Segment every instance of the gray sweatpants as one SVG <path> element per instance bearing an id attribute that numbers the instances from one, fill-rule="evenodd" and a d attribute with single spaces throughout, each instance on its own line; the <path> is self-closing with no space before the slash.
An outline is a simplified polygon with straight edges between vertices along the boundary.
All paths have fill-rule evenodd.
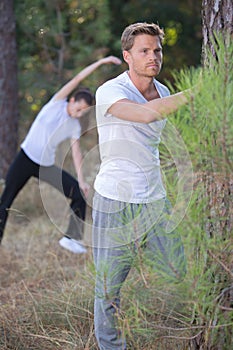
<path id="1" fill-rule="evenodd" d="M 117 321 L 120 309 L 120 289 L 129 272 L 135 257 L 139 249 L 143 250 L 146 260 L 157 273 L 164 275 L 171 280 L 178 281 L 184 277 L 186 270 L 186 263 L 183 246 L 180 237 L 176 231 L 170 232 L 166 232 L 167 225 L 169 220 L 170 204 L 165 198 L 152 203 L 138 204 L 121 202 L 102 197 L 97 193 L 95 193 L 93 203 L 93 250 L 96 273 L 95 302 L 94 316 L 95 326 L 95 334 L 100 350 L 126 350 L 126 342 L 118 326 Z"/>

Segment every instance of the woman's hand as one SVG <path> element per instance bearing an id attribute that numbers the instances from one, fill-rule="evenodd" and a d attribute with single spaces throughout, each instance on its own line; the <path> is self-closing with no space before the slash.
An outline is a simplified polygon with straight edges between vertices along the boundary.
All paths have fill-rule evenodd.
<path id="1" fill-rule="evenodd" d="M 88 184 L 84 182 L 83 183 L 79 183 L 80 188 L 83 193 L 85 197 L 86 198 L 87 198 L 90 190 L 90 188 L 89 184 Z"/>
<path id="2" fill-rule="evenodd" d="M 100 60 L 102 64 L 113 64 L 120 65 L 122 63 L 121 59 L 117 58 L 119 57 L 114 56 L 110 55 L 112 56 L 108 56 L 104 58 L 103 58 Z"/>

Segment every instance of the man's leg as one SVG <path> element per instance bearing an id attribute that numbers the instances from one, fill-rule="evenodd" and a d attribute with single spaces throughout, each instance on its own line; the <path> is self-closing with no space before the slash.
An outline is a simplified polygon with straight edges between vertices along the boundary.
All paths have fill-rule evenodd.
<path id="1" fill-rule="evenodd" d="M 148 222 L 153 223 L 155 213 L 156 213 L 158 204 L 160 207 L 160 215 L 157 217 L 151 230 L 147 233 L 145 241 L 145 254 L 148 264 L 152 266 L 154 270 L 165 277 L 169 281 L 178 282 L 182 280 L 186 273 L 186 261 L 183 244 L 179 233 L 176 229 L 167 233 L 168 222 L 171 218 L 171 206 L 168 200 L 164 200 L 164 206 L 162 212 L 159 202 L 150 203 L 147 207 L 147 212 Z"/>
<path id="2" fill-rule="evenodd" d="M 121 210 L 121 202 L 111 201 L 96 194 L 94 199 L 93 222 L 93 251 L 96 270 L 95 305 L 94 310 L 95 334 L 100 350 L 126 350 L 126 342 L 118 326 L 118 319 L 120 311 L 120 289 L 128 274 L 131 267 L 133 256 L 128 240 L 124 245 L 124 211 Z"/>
<path id="3" fill-rule="evenodd" d="M 119 246 L 118 248 L 109 249 L 101 248 L 100 249 L 94 248 L 94 258 L 96 269 L 96 273 L 95 304 L 94 308 L 95 322 L 95 333 L 99 346 L 101 350 L 126 350 L 126 343 L 119 326 L 118 319 L 120 316 L 120 289 L 128 274 L 130 269 L 130 261 L 131 255 L 126 263 L 126 252 L 124 248 L 121 250 Z"/>

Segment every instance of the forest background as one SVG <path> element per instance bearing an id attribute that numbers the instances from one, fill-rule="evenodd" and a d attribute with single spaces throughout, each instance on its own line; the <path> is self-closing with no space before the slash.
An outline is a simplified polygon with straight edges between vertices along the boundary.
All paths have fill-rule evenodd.
<path id="1" fill-rule="evenodd" d="M 56 90 L 75 73 L 99 58 L 112 54 L 121 57 L 120 35 L 125 26 L 136 21 L 145 21 L 158 23 L 165 30 L 166 38 L 164 49 L 164 68 L 161 73 L 160 80 L 172 79 L 172 70 L 185 67 L 196 66 L 200 65 L 202 40 L 201 25 L 201 0 L 177 1 L 121 1 L 92 0 L 84 1 L 71 0 L 65 1 L 47 1 L 41 0 L 23 2 L 15 0 L 15 14 L 16 18 L 20 101 L 20 109 L 21 119 L 33 119 L 41 107 Z M 94 92 L 97 86 L 110 77 L 112 67 L 105 67 L 101 70 L 96 72 L 85 82 Z M 114 68 L 114 74 L 118 73 Z"/>

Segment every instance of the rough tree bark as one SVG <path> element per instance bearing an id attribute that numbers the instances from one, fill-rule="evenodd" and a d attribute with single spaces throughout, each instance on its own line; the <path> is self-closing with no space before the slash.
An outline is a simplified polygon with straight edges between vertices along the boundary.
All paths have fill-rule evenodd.
<path id="1" fill-rule="evenodd" d="M 203 195 L 206 200 L 206 212 L 209 216 L 205 218 L 204 227 L 209 238 L 218 238 L 222 242 L 226 242 L 226 251 L 217 251 L 217 255 L 210 250 L 212 249 L 207 249 L 208 258 L 206 264 L 206 269 L 208 272 L 209 267 L 214 264 L 219 267 L 214 270 L 211 277 L 216 286 L 215 290 L 218 290 L 221 297 L 221 303 L 218 298 L 212 301 L 220 304 L 216 309 L 210 324 L 218 325 L 220 315 L 227 323 L 229 319 L 229 313 L 232 312 L 233 304 L 233 289 L 232 278 L 233 264 L 232 259 L 228 258 L 229 249 L 232 245 L 233 215 L 233 205 L 232 201 L 233 193 L 233 187 L 232 164 L 229 160 L 228 153 L 232 143 L 229 141 L 230 137 L 226 125 L 225 120 L 229 120 L 229 108 L 223 108 L 223 115 L 220 117 L 223 122 L 223 128 L 220 147 L 223 151 L 222 153 L 221 166 L 217 167 L 213 165 L 208 167 L 208 171 L 204 171 L 201 180 L 205 190 Z M 218 41 L 217 37 L 220 33 L 223 40 L 226 54 L 224 61 L 227 73 L 229 62 L 232 58 L 227 53 L 227 49 L 232 45 L 233 25 L 233 0 L 202 0 L 202 22 L 203 36 L 202 59 L 204 67 L 210 68 L 211 64 L 210 55 L 219 63 L 217 55 Z M 227 343 L 225 335 L 232 339 L 232 328 L 228 328 L 224 334 L 224 327 L 219 328 L 219 332 L 213 346 L 209 328 L 205 330 L 206 325 L 203 321 L 203 331 L 200 336 L 192 341 L 190 349 L 195 350 L 207 350 L 211 349 L 216 350 L 229 349 L 229 339 Z M 222 77 L 225 86 L 229 84 L 229 73 Z M 222 284 L 226 287 L 223 289 L 219 289 Z"/>
<path id="2" fill-rule="evenodd" d="M 225 152 L 223 152 L 224 160 L 224 167 L 222 167 L 221 173 L 217 172 L 213 169 L 212 173 L 207 174 L 202 180 L 205 185 L 207 198 L 209 199 L 209 208 L 211 208 L 210 212 L 212 213 L 207 226 L 208 233 L 211 235 L 217 232 L 222 235 L 223 239 L 225 234 L 230 232 L 233 228 L 233 221 L 232 214 L 233 210 L 232 205 L 233 187 L 232 164 L 227 156 L 228 146 L 225 140 L 224 145 L 220 145 Z M 233 32 L 233 0 L 202 0 L 202 20 L 203 42 L 203 63 L 205 66 L 209 66 L 208 57 L 208 51 L 212 53 L 213 57 L 216 58 L 216 35 L 220 34 L 225 43 L 225 49 L 231 43 L 232 46 Z M 227 137 L 227 130 L 224 130 L 222 137 L 222 143 Z M 232 60 L 232 57 L 225 56 L 225 63 L 227 66 L 227 61 Z M 227 85 L 228 76 L 222 77 Z M 216 218 L 226 218 L 220 222 Z"/>
<path id="3" fill-rule="evenodd" d="M 222 33 L 225 37 L 227 41 L 230 38 L 229 33 L 232 37 L 233 29 L 233 0 L 202 0 L 202 31 L 203 35 L 202 56 L 204 64 L 207 57 L 207 52 L 208 48 L 212 53 L 215 57 L 214 39 L 215 33 Z"/>
<path id="4" fill-rule="evenodd" d="M 15 22 L 13 8 L 13 0 L 0 0 L 0 179 L 5 178 L 6 172 L 12 159 L 15 154 L 17 147 L 18 117 L 18 99 L 17 76 L 17 62 L 15 30 Z"/>

